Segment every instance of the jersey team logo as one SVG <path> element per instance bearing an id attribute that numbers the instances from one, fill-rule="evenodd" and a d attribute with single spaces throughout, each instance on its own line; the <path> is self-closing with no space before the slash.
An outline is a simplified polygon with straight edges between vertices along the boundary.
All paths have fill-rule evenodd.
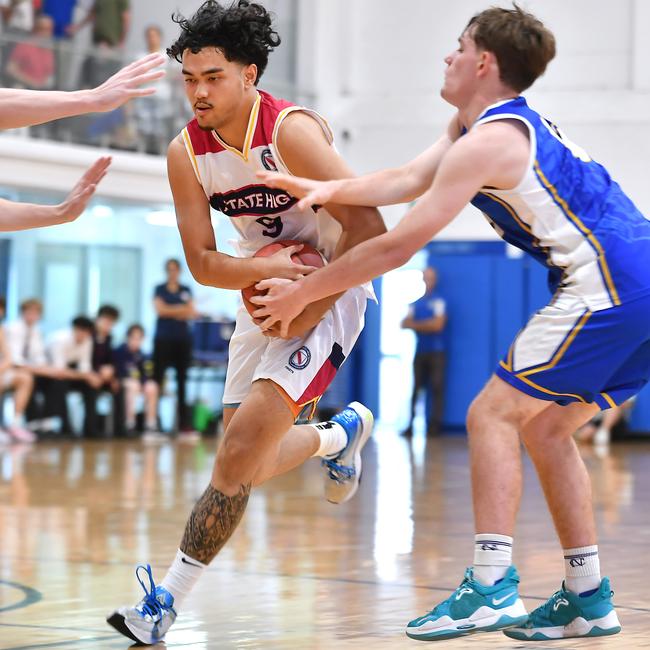
<path id="1" fill-rule="evenodd" d="M 277 166 L 272 156 L 271 149 L 267 148 L 262 151 L 261 156 L 261 160 L 262 164 L 267 170 L 272 171 L 277 171 Z"/>
<path id="2" fill-rule="evenodd" d="M 311 360 L 311 352 L 307 347 L 303 346 L 291 354 L 289 361 L 289 365 L 293 368 L 297 370 L 302 370 L 306 368 L 309 364 Z"/>

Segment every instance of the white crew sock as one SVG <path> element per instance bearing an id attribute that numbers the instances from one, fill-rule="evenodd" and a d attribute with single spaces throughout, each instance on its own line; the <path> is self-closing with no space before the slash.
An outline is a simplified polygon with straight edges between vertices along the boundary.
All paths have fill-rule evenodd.
<path id="1" fill-rule="evenodd" d="M 567 589 L 577 594 L 580 594 L 597 589 L 601 584 L 600 566 L 597 545 L 564 549 L 565 570 L 566 574 L 565 585 Z"/>
<path id="2" fill-rule="evenodd" d="M 475 545 L 473 571 L 474 578 L 486 586 L 491 586 L 504 577 L 512 562 L 512 551 L 513 537 L 491 533 L 475 535 Z"/>
<path id="3" fill-rule="evenodd" d="M 174 597 L 174 607 L 177 611 L 204 571 L 208 566 L 185 554 L 179 549 L 173 562 L 166 575 L 160 584 Z"/>
<path id="4" fill-rule="evenodd" d="M 15 414 L 13 418 L 12 426 L 20 428 L 24 428 L 25 424 L 25 419 L 24 414 Z"/>
<path id="5" fill-rule="evenodd" d="M 336 422 L 330 421 L 308 426 L 312 426 L 317 432 L 320 438 L 320 445 L 317 451 L 312 455 L 315 457 L 327 457 L 334 456 L 344 449 L 348 442 L 348 438 L 344 428 Z"/>

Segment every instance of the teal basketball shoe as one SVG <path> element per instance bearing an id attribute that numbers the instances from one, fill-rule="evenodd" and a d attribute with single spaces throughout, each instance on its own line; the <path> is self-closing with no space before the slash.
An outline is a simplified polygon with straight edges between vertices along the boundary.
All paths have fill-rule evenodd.
<path id="1" fill-rule="evenodd" d="M 526 624 L 503 631 L 508 637 L 519 640 L 541 641 L 577 637 L 593 637 L 613 635 L 621 631 L 621 626 L 612 602 L 613 595 L 608 577 L 604 577 L 598 589 L 588 596 L 580 596 L 566 589 L 565 584 L 545 603 L 533 611 Z"/>
<path id="2" fill-rule="evenodd" d="M 410 622 L 405 630 L 408 637 L 425 641 L 434 641 L 454 638 L 478 632 L 488 632 L 500 630 L 525 623 L 528 615 L 518 591 L 519 577 L 514 566 L 510 566 L 504 578 L 492 586 L 484 586 L 473 578 L 472 568 L 466 570 L 463 581 L 450 597 L 439 604 L 426 614 Z"/>

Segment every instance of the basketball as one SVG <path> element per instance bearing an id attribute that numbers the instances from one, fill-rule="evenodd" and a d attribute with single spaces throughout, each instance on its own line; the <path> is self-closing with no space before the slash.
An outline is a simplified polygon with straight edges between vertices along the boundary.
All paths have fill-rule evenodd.
<path id="1" fill-rule="evenodd" d="M 255 257 L 267 257 L 275 253 L 283 248 L 302 244 L 303 248 L 299 252 L 292 255 L 292 260 L 297 263 L 318 268 L 323 267 L 325 263 L 324 259 L 320 253 L 315 248 L 308 244 L 294 240 L 281 240 L 283 241 L 274 242 L 263 247 L 255 253 Z M 259 306 L 254 304 L 250 300 L 253 296 L 265 292 L 259 292 L 254 285 L 241 290 L 244 306 L 251 315 Z"/>

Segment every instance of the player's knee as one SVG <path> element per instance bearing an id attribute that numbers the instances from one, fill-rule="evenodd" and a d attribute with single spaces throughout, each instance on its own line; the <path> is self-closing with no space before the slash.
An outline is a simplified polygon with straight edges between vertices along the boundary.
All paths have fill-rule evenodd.
<path id="1" fill-rule="evenodd" d="M 251 453 L 250 446 L 238 436 L 225 436 L 217 454 L 215 466 L 215 474 L 221 482 L 231 486 L 237 486 L 249 483 L 256 469 L 254 459 L 255 455 Z"/>
<path id="2" fill-rule="evenodd" d="M 468 410 L 466 420 L 467 431 L 472 435 L 477 435 L 484 431 L 492 431 L 503 426 L 513 427 L 520 431 L 525 419 L 525 414 L 521 413 L 510 405 L 495 400 L 484 394 L 479 394 L 471 404 Z"/>

